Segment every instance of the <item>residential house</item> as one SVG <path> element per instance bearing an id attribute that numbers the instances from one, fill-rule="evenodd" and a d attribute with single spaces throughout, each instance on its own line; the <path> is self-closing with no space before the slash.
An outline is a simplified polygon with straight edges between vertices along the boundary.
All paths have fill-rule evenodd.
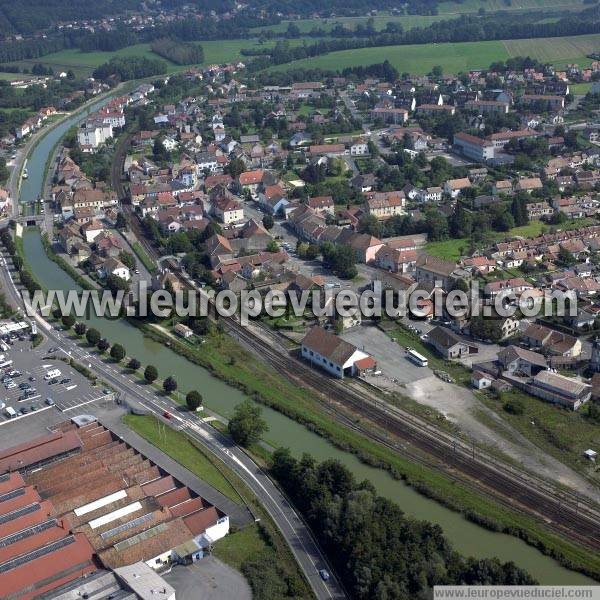
<path id="1" fill-rule="evenodd" d="M 367 210 L 369 214 L 374 216 L 380 220 L 387 219 L 393 216 L 405 214 L 404 208 L 405 204 L 405 197 L 403 191 L 394 191 L 390 192 L 369 192 L 365 194 Z"/>
<path id="2" fill-rule="evenodd" d="M 471 181 L 467 178 L 461 178 L 459 179 L 454 179 L 446 181 L 444 185 L 444 192 L 451 196 L 454 199 L 458 197 L 463 190 L 468 189 L 472 187 Z"/>
<path id="3" fill-rule="evenodd" d="M 439 326 L 432 329 L 429 333 L 427 342 L 435 348 L 438 353 L 446 359 L 452 359 L 461 358 L 478 352 L 478 347 L 465 341 L 450 330 Z"/>
<path id="4" fill-rule="evenodd" d="M 415 278 L 418 283 L 435 286 L 438 282 L 443 289 L 448 290 L 451 288 L 454 279 L 453 275 L 457 268 L 457 264 L 437 257 L 422 254 L 418 258 L 416 264 L 416 269 Z"/>
<path id="5" fill-rule="evenodd" d="M 512 375 L 520 373 L 529 376 L 531 376 L 547 368 L 547 361 L 545 357 L 540 354 L 514 345 L 511 345 L 501 350 L 498 354 L 498 361 L 503 370 Z"/>

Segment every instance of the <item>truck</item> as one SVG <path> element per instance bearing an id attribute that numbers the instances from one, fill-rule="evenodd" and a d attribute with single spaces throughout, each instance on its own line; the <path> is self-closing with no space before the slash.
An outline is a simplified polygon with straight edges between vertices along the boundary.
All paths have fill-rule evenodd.
<path id="1" fill-rule="evenodd" d="M 45 380 L 48 381 L 61 376 L 61 371 L 58 369 L 52 369 L 48 371 L 44 377 Z"/>
<path id="2" fill-rule="evenodd" d="M 17 416 L 17 412 L 10 406 L 6 406 L 4 410 L 5 415 L 9 418 L 14 418 Z"/>

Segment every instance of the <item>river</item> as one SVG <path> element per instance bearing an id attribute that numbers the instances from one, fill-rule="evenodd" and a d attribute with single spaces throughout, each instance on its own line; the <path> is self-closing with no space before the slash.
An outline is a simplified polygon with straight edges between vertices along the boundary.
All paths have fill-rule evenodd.
<path id="1" fill-rule="evenodd" d="M 492 532 L 468 521 L 459 514 L 419 494 L 403 482 L 395 480 L 385 471 L 364 465 L 353 455 L 338 449 L 301 425 L 270 408 L 262 407 L 263 415 L 269 426 L 266 438 L 275 445 L 288 446 L 297 457 L 307 451 L 318 459 L 337 459 L 352 471 L 357 480 L 369 479 L 380 494 L 394 501 L 409 515 L 439 524 L 458 551 L 465 555 L 480 557 L 497 557 L 503 561 L 512 561 L 529 572 L 543 584 L 590 585 L 596 582 L 580 574 L 569 570 L 513 536 Z M 207 407 L 224 416 L 231 416 L 234 406 L 245 398 L 243 393 L 212 376 L 207 370 L 190 362 L 167 347 L 147 338 L 136 328 L 125 321 L 91 317 L 87 323 L 96 328 L 112 343 L 121 343 L 129 355 L 137 358 L 143 364 L 155 364 L 161 377 L 173 375 L 184 393 L 197 388 L 202 394 Z M 29 229 L 24 232 L 24 248 L 26 259 L 35 278 L 47 289 L 79 289 L 76 283 L 53 262 L 48 259 L 41 242 L 39 231 Z M 44 167 L 49 154 L 62 135 L 84 115 L 79 115 L 57 127 L 36 146 L 28 163 L 30 177 L 21 193 L 21 201 L 33 201 L 40 195 Z"/>

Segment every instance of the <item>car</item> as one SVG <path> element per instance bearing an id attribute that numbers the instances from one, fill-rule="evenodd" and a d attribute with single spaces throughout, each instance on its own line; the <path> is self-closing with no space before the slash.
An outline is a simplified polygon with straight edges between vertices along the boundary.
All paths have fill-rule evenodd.
<path id="1" fill-rule="evenodd" d="M 56 378 L 53 378 L 48 381 L 49 386 L 50 385 L 56 384 L 60 381 Z"/>
<path id="2" fill-rule="evenodd" d="M 171 413 L 165 410 L 163 413 L 163 417 L 167 419 L 171 419 L 172 416 Z"/>
<path id="3" fill-rule="evenodd" d="M 140 270 L 139 269 L 135 269 L 135 274 L 138 275 L 140 274 Z"/>
<path id="4" fill-rule="evenodd" d="M 17 385 L 13 382 L 12 381 L 10 382 L 5 384 L 6 389 L 13 389 L 17 387 Z"/>
<path id="5" fill-rule="evenodd" d="M 319 569 L 319 574 L 323 581 L 327 581 L 330 577 L 330 576 L 329 572 L 325 569 L 321 569 L 320 571 Z"/>
<path id="6" fill-rule="evenodd" d="M 111 390 L 107 388 L 103 388 L 103 391 L 102 389 L 103 394 L 107 395 L 107 394 L 111 393 Z"/>
<path id="7" fill-rule="evenodd" d="M 36 380 L 34 376 L 30 376 L 29 375 L 28 379 L 31 383 L 32 382 Z"/>
<path id="8" fill-rule="evenodd" d="M 55 404 L 54 400 L 50 397 L 47 397 L 45 401 L 45 404 L 49 406 L 54 406 Z"/>
<path id="9" fill-rule="evenodd" d="M 48 353 L 53 353 L 58 351 L 59 349 L 56 347 L 51 347 L 48 351 Z"/>
<path id="10" fill-rule="evenodd" d="M 62 384 L 66 384 L 70 382 L 71 382 L 71 378 L 64 378 L 59 382 Z"/>
<path id="11" fill-rule="evenodd" d="M 30 408 L 31 411 L 34 412 L 38 410 L 38 408 L 37 404 L 32 404 Z"/>
<path id="12" fill-rule="evenodd" d="M 20 383 L 18 387 L 22 390 L 29 389 L 29 384 L 25 383 Z"/>
<path id="13" fill-rule="evenodd" d="M 21 407 L 18 412 L 20 413 L 18 414 L 24 415 L 28 413 L 29 411 L 29 409 L 28 408 L 24 406 L 25 407 Z"/>
<path id="14" fill-rule="evenodd" d="M 23 374 L 19 371 L 15 370 L 11 370 L 8 374 L 9 376 L 14 377 L 18 377 L 22 375 Z"/>

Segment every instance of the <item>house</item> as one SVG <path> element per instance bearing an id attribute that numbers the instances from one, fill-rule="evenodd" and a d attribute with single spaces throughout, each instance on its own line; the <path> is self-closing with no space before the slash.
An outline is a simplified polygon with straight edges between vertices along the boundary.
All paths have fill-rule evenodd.
<path id="1" fill-rule="evenodd" d="M 77 137 L 78 143 L 84 152 L 94 152 L 100 145 L 104 143 L 113 136 L 113 127 L 110 123 L 106 123 L 100 119 L 87 119 L 80 127 L 77 132 Z"/>
<path id="2" fill-rule="evenodd" d="M 564 96 L 550 95 L 536 95 L 526 94 L 521 97 L 521 103 L 525 106 L 537 106 L 549 111 L 555 111 L 564 109 L 565 105 L 565 100 Z"/>
<path id="3" fill-rule="evenodd" d="M 572 410 L 576 410 L 591 398 L 592 390 L 591 386 L 578 380 L 545 370 L 536 374 L 528 388 L 531 394 L 548 401 L 563 406 Z"/>
<path id="4" fill-rule="evenodd" d="M 511 345 L 498 352 L 498 361 L 503 370 L 512 375 L 520 373 L 531 376 L 538 372 L 547 368 L 547 361 L 545 357 L 535 352 L 518 347 L 518 346 Z"/>
<path id="5" fill-rule="evenodd" d="M 285 191 L 280 184 L 266 186 L 259 194 L 258 201 L 262 208 L 267 212 L 274 215 L 278 214 L 281 211 L 289 204 L 289 200 L 287 199 Z"/>
<path id="6" fill-rule="evenodd" d="M 187 339 L 193 336 L 193 330 L 184 324 L 182 323 L 177 323 L 174 327 L 174 332 L 181 337 L 185 339 Z"/>
<path id="7" fill-rule="evenodd" d="M 405 198 L 403 191 L 394 191 L 390 192 L 369 192 L 365 194 L 368 213 L 381 220 L 390 218 L 390 217 L 404 214 Z"/>
<path id="8" fill-rule="evenodd" d="M 417 259 L 417 254 L 416 250 L 406 250 L 393 248 L 386 244 L 377 251 L 375 259 L 375 263 L 377 267 L 391 272 L 404 274 L 413 272 L 415 268 Z"/>
<path id="9" fill-rule="evenodd" d="M 346 149 L 344 144 L 323 144 L 321 145 L 311 145 L 309 148 L 309 153 L 314 156 L 324 156 L 331 157 L 342 156 L 346 153 Z"/>
<path id="10" fill-rule="evenodd" d="M 415 279 L 422 284 L 429 284 L 435 286 L 438 282 L 446 290 L 450 289 L 452 283 L 454 278 L 452 276 L 457 268 L 458 264 L 436 257 L 423 254 L 417 258 Z"/>
<path id="11" fill-rule="evenodd" d="M 81 230 L 85 237 L 86 243 L 92 243 L 105 229 L 103 225 L 100 221 L 94 219 L 85 223 L 81 226 Z"/>
<path id="12" fill-rule="evenodd" d="M 532 348 L 547 350 L 551 354 L 565 357 L 574 358 L 580 356 L 582 351 L 582 345 L 581 340 L 569 335 L 549 328 L 543 325 L 532 323 L 525 331 L 522 337 L 523 341 Z"/>
<path id="13" fill-rule="evenodd" d="M 461 358 L 478 352 L 478 347 L 467 342 L 459 337 L 453 332 L 446 328 L 438 326 L 432 329 L 429 333 L 428 343 L 433 346 L 440 355 L 447 359 L 452 359 Z"/>
<path id="14" fill-rule="evenodd" d="M 542 180 L 538 177 L 532 177 L 528 178 L 520 178 L 515 186 L 515 191 L 524 191 L 531 194 L 534 190 L 539 190 L 543 188 Z"/>
<path id="15" fill-rule="evenodd" d="M 554 214 L 554 209 L 545 201 L 541 202 L 528 203 L 526 206 L 529 220 L 538 220 L 548 218 Z"/>
<path id="16" fill-rule="evenodd" d="M 301 343 L 301 354 L 304 359 L 310 361 L 311 365 L 318 366 L 335 377 L 340 378 L 356 375 L 368 365 L 373 370 L 375 363 L 372 357 L 336 335 L 325 330 L 320 327 L 315 326 L 306 334 Z"/>
<path id="17" fill-rule="evenodd" d="M 474 388 L 480 390 L 490 388 L 494 379 L 491 376 L 481 371 L 474 370 L 471 377 L 471 383 Z"/>
<path id="18" fill-rule="evenodd" d="M 453 199 L 458 197 L 463 190 L 468 189 L 472 187 L 471 181 L 467 178 L 460 178 L 446 181 L 444 185 L 444 192 L 451 196 Z"/>
<path id="19" fill-rule="evenodd" d="M 211 206 L 213 214 L 222 222 L 226 225 L 244 220 L 244 210 L 242 204 L 232 198 L 223 195 L 214 199 Z"/>
<path id="20" fill-rule="evenodd" d="M 308 199 L 307 204 L 310 207 L 318 213 L 328 213 L 334 216 L 335 212 L 334 202 L 332 196 L 319 196 L 317 197 L 312 197 Z"/>
<path id="21" fill-rule="evenodd" d="M 119 260 L 115 258 L 107 258 L 98 270 L 97 273 L 99 277 L 104 278 L 108 277 L 110 275 L 114 275 L 126 281 L 131 280 L 131 274 L 128 267 L 127 267 Z"/>
<path id="22" fill-rule="evenodd" d="M 423 190 L 419 190 L 417 194 L 417 199 L 421 202 L 429 202 L 440 203 L 442 200 L 443 192 L 442 188 L 437 186 L 432 186 L 434 187 L 429 187 Z"/>
<path id="23" fill-rule="evenodd" d="M 492 299 L 499 295 L 507 296 L 512 295 L 519 296 L 526 290 L 533 289 L 534 286 L 522 278 L 512 278 L 510 279 L 494 281 L 486 284 L 484 288 L 484 293 Z"/>
<path id="24" fill-rule="evenodd" d="M 493 194 L 498 195 L 502 194 L 511 195 L 513 192 L 513 183 L 509 180 L 499 180 L 494 183 L 493 188 Z"/>
<path id="25" fill-rule="evenodd" d="M 350 144 L 350 156 L 364 156 L 369 155 L 369 150 L 368 143 L 363 140 L 358 140 Z"/>
<path id="26" fill-rule="evenodd" d="M 254 196 L 255 196 L 259 187 L 263 181 L 265 175 L 265 171 L 261 169 L 256 170 L 244 172 L 239 175 L 238 180 L 238 185 L 241 190 L 247 190 Z"/>
<path id="27" fill-rule="evenodd" d="M 474 100 L 465 102 L 464 108 L 467 110 L 474 111 L 478 114 L 483 114 L 483 115 L 492 113 L 501 114 L 507 114 L 509 111 L 509 105 L 508 103 L 495 100 Z"/>
<path id="28" fill-rule="evenodd" d="M 366 264 L 374 262 L 378 251 L 383 247 L 384 243 L 380 240 L 368 234 L 353 233 L 346 239 L 345 243 L 355 251 L 358 260 Z"/>

